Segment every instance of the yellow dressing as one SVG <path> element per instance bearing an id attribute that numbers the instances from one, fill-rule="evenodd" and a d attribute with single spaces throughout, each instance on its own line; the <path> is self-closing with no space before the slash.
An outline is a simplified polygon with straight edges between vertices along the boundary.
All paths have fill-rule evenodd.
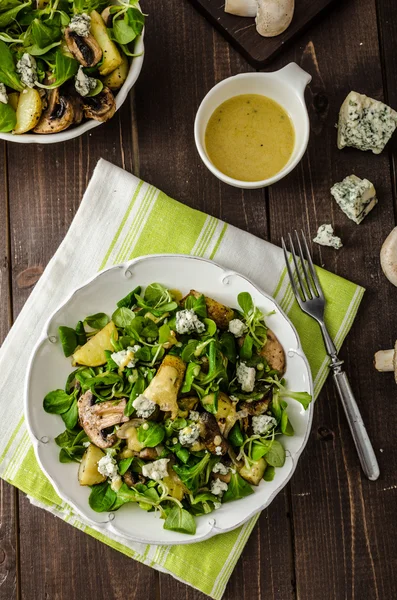
<path id="1" fill-rule="evenodd" d="M 295 133 L 290 117 L 281 105 L 266 96 L 255 94 L 245 94 L 233 97 L 223 103 L 214 111 L 207 125 L 205 136 L 206 151 L 212 163 L 223 173 L 232 178 L 243 181 L 258 181 L 270 178 L 283 169 L 289 160 L 293 151 L 295 140 Z"/>

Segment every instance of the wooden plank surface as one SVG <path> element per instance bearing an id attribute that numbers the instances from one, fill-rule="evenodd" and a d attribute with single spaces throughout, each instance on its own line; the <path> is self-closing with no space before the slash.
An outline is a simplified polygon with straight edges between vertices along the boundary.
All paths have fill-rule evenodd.
<path id="1" fill-rule="evenodd" d="M 394 600 L 396 596 L 396 535 L 397 457 L 391 403 L 396 396 L 392 376 L 377 374 L 372 370 L 372 355 L 377 349 L 393 344 L 395 336 L 387 316 L 395 313 L 395 290 L 381 274 L 378 257 L 381 242 L 395 222 L 393 204 L 395 197 L 391 166 L 397 141 L 379 157 L 353 150 L 336 150 L 334 125 L 339 106 L 351 88 L 388 101 L 397 109 L 395 42 L 394 0 L 353 0 L 343 3 L 299 40 L 273 64 L 275 69 L 294 59 L 314 76 L 307 94 L 312 133 L 308 152 L 300 166 L 286 179 L 268 190 L 246 192 L 224 186 L 205 169 L 196 152 L 193 137 L 194 116 L 201 99 L 218 80 L 252 68 L 189 4 L 173 0 L 145 0 L 144 9 L 149 15 L 144 68 L 136 88 L 136 112 L 132 95 L 116 119 L 75 141 L 49 147 L 8 145 L 8 154 L 0 145 L 0 336 L 6 333 L 10 312 L 4 309 L 11 298 L 15 316 L 68 229 L 97 160 L 100 156 L 141 176 L 175 198 L 276 243 L 289 228 L 302 226 L 312 234 L 320 223 L 332 222 L 346 243 L 342 251 L 314 248 L 316 262 L 368 288 L 362 306 L 342 353 L 380 463 L 381 479 L 374 484 L 362 476 L 348 427 L 330 381 L 317 402 L 311 438 L 292 481 L 261 516 L 227 587 L 226 600 L 332 600 Z M 199 600 L 205 596 L 116 552 L 19 498 L 21 576 L 18 567 L 16 492 L 3 485 L 0 519 L 0 600 L 88 600 L 125 598 L 168 600 L 178 597 Z M 360 227 L 346 220 L 328 194 L 331 184 L 354 172 L 373 181 L 379 193 L 379 204 Z M 9 257 L 6 226 L 7 180 L 9 185 L 11 253 Z M 8 287 L 8 264 L 3 257 L 11 258 L 12 290 Z M 29 164 L 29 178 L 24 177 L 25 164 Z"/>
<path id="2" fill-rule="evenodd" d="M 333 18 L 323 22 L 302 40 L 301 47 L 279 61 L 294 60 L 314 76 L 307 94 L 312 129 L 308 151 L 300 166 L 289 178 L 270 189 L 271 240 L 280 244 L 280 238 L 290 227 L 303 228 L 313 238 L 319 224 L 332 222 L 346 246 L 339 252 L 313 245 L 316 262 L 341 275 L 352 279 L 367 289 L 358 317 L 341 353 L 380 464 L 381 476 L 377 482 L 369 482 L 362 474 L 347 422 L 330 380 L 317 402 L 311 438 L 291 484 L 291 490 L 297 596 L 306 600 L 350 598 L 393 599 L 396 592 L 396 576 L 391 573 L 390 566 L 397 560 L 396 525 L 390 504 L 396 502 L 397 453 L 393 443 L 393 425 L 383 419 L 396 392 L 392 378 L 374 373 L 372 362 L 374 351 L 395 341 L 386 314 L 395 307 L 395 290 L 380 273 L 379 256 L 381 243 L 394 222 L 388 151 L 378 156 L 352 149 L 337 150 L 335 125 L 340 105 L 351 88 L 383 100 L 382 72 L 379 68 L 375 2 L 354 0 L 334 11 Z M 378 191 L 379 204 L 361 225 L 357 226 L 339 210 L 329 192 L 331 185 L 353 173 L 371 180 Z M 382 556 L 389 557 L 385 565 Z"/>
<path id="3" fill-rule="evenodd" d="M 301 0 L 295 3 L 295 10 L 291 24 L 284 32 L 277 36 L 269 38 L 265 38 L 256 31 L 255 19 L 233 15 L 224 12 L 225 2 L 220 0 L 216 2 L 212 0 L 189 0 L 221 33 L 253 67 L 260 69 L 265 67 L 269 63 L 282 51 L 303 33 L 307 29 L 320 18 L 323 12 L 330 8 L 336 0 Z"/>
<path id="4" fill-rule="evenodd" d="M 15 600 L 17 592 L 18 549 L 17 530 L 18 516 L 17 505 L 18 491 L 0 479 L 0 599 Z M 4 142 L 0 142 L 0 307 L 0 344 L 2 343 L 8 331 L 12 318 L 10 288 L 9 284 L 10 280 L 9 232 L 8 209 L 7 176 L 7 162 L 6 147 Z"/>

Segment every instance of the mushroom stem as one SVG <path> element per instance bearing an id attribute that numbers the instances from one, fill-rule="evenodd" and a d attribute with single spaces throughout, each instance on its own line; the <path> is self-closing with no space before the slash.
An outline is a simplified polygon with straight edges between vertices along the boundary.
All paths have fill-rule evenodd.
<path id="1" fill-rule="evenodd" d="M 395 380 L 397 384 L 397 341 L 396 341 L 393 349 L 380 351 L 376 352 L 374 358 L 374 365 L 377 370 L 381 372 L 394 372 Z"/>
<path id="2" fill-rule="evenodd" d="M 386 350 L 376 352 L 374 356 L 374 365 L 376 369 L 381 372 L 390 372 L 394 370 L 393 362 L 394 354 L 394 349 Z"/>

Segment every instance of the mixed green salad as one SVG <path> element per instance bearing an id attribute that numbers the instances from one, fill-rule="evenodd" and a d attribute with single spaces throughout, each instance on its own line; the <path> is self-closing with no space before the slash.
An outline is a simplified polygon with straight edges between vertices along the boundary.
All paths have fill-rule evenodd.
<path id="1" fill-rule="evenodd" d="M 60 449 L 59 459 L 62 463 L 73 461 L 80 463 L 78 474 L 80 484 L 91 488 L 88 505 L 97 512 L 113 511 L 130 502 L 137 503 L 144 511 L 159 511 L 166 529 L 194 535 L 196 529 L 195 516 L 207 514 L 227 502 L 248 496 L 262 480 L 272 481 L 276 468 L 284 465 L 285 450 L 279 436 L 295 434 L 288 416 L 286 397 L 296 399 L 307 409 L 311 400 L 309 393 L 287 391 L 283 377 L 286 367 L 285 353 L 278 339 L 266 325 L 263 313 L 255 306 L 249 293 L 240 293 L 237 299 L 239 308 L 233 309 L 194 290 L 185 296 L 154 282 L 143 290 L 139 286 L 119 301 L 111 317 L 103 313 L 88 316 L 74 327 L 59 326 L 59 336 L 65 356 L 71 357 L 74 368 L 67 379 L 65 389 L 57 389 L 47 394 L 43 404 L 45 411 L 61 415 L 67 429 L 55 439 Z"/>
<path id="2" fill-rule="evenodd" d="M 0 0 L 0 132 L 50 134 L 62 131 L 73 125 L 79 125 L 84 118 L 106 121 L 114 115 L 116 108 L 115 95 L 127 79 L 131 61 L 136 57 L 135 48 L 136 42 L 143 30 L 145 18 L 141 11 L 137 0 Z"/>

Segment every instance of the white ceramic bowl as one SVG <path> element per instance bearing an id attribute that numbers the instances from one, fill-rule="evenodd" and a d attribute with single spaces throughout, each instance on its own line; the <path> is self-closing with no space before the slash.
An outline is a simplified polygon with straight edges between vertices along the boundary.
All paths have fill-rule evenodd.
<path id="1" fill-rule="evenodd" d="M 66 428 L 61 417 L 43 412 L 43 397 L 51 390 L 64 387 L 66 379 L 72 369 L 70 361 L 64 357 L 61 345 L 57 339 L 59 325 L 75 326 L 78 319 L 97 312 L 113 313 L 117 301 L 137 286 L 157 282 L 185 293 L 194 288 L 230 306 L 236 306 L 238 294 L 243 291 L 250 292 L 256 305 L 266 313 L 277 311 L 266 319 L 268 324 L 278 337 L 286 352 L 287 358 L 286 380 L 291 389 L 312 393 L 313 387 L 309 366 L 301 348 L 296 330 L 274 300 L 241 275 L 228 271 L 208 260 L 180 255 L 153 255 L 113 267 L 101 272 L 73 292 L 49 319 L 34 350 L 29 364 L 25 392 L 25 416 L 38 462 L 60 497 L 75 509 L 88 522 L 99 529 L 143 543 L 162 544 L 178 544 L 193 543 L 236 528 L 270 503 L 290 479 L 309 435 L 312 418 L 312 404 L 306 412 L 299 403 L 293 400 L 288 401 L 288 414 L 295 431 L 294 437 L 283 437 L 283 443 L 287 451 L 285 466 L 277 469 L 273 482 L 262 482 L 249 497 L 226 504 L 211 514 L 197 518 L 197 532 L 191 536 L 163 529 L 163 521 L 154 513 L 147 513 L 134 504 L 126 505 L 114 513 L 96 513 L 89 507 L 88 500 L 90 489 L 79 485 L 77 478 L 78 465 L 74 463 L 62 464 L 58 461 L 59 449 L 53 439 Z"/>
<path id="2" fill-rule="evenodd" d="M 89 119 L 77 126 L 72 126 L 64 131 L 52 134 L 41 134 L 27 133 L 19 135 L 15 135 L 11 133 L 0 133 L 0 139 L 23 144 L 29 143 L 48 144 L 62 142 L 73 139 L 102 124 L 101 122 L 91 119 Z M 144 56 L 144 30 L 137 40 L 135 46 L 135 52 L 140 55 L 133 58 L 130 67 L 126 81 L 120 89 L 115 97 L 116 105 L 116 112 L 120 109 L 138 78 L 142 68 Z"/>
<path id="3" fill-rule="evenodd" d="M 291 63 L 279 71 L 268 73 L 259 72 L 245 73 L 228 78 L 215 85 L 204 98 L 198 110 L 195 121 L 194 133 L 197 149 L 203 162 L 212 173 L 222 181 L 232 186 L 247 189 L 254 189 L 266 187 L 283 178 L 296 167 L 306 150 L 309 138 L 310 126 L 304 95 L 305 88 L 311 80 L 311 76 L 295 63 Z M 276 101 L 284 108 L 291 118 L 295 131 L 295 145 L 291 156 L 284 168 L 271 178 L 259 181 L 250 182 L 233 179 L 217 169 L 208 156 L 205 145 L 205 133 L 208 122 L 214 111 L 224 102 L 232 97 L 243 94 L 257 94 L 266 96 Z"/>

